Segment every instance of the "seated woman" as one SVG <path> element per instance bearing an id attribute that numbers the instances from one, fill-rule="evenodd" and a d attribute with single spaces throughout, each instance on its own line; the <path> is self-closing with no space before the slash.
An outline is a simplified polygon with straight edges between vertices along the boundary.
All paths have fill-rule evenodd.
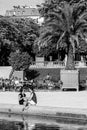
<path id="1" fill-rule="evenodd" d="M 22 87 L 20 90 L 19 96 L 18 94 L 19 105 L 24 105 L 26 100 L 26 94 L 24 93 L 24 89 Z"/>
<path id="2" fill-rule="evenodd" d="M 28 109 L 29 105 L 36 105 L 37 103 L 37 99 L 36 94 L 33 89 L 34 88 L 29 88 L 30 95 L 28 98 L 27 97 L 24 105 L 26 106 L 23 108 L 23 112 L 27 107 Z"/>

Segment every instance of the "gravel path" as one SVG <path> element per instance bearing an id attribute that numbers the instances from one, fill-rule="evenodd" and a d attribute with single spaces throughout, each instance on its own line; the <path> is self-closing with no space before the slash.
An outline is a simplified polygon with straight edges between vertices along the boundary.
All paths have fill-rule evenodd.
<path id="1" fill-rule="evenodd" d="M 81 108 L 79 109 L 87 108 L 87 91 L 83 91 L 77 92 L 76 91 L 70 92 L 71 91 L 67 92 L 66 91 L 64 92 L 36 92 L 38 104 L 36 105 L 41 106 L 57 107 L 72 108 Z M 18 104 L 18 92 L 0 92 L 0 103 L 7 104 Z M 30 93 L 26 93 L 28 97 L 29 94 Z"/>

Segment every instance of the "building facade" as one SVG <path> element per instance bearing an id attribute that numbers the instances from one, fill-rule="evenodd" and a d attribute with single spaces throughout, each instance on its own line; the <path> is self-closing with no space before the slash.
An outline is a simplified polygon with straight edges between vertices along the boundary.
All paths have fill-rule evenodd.
<path id="1" fill-rule="evenodd" d="M 43 18 L 41 18 L 38 10 L 36 7 L 31 7 L 25 6 L 19 7 L 21 6 L 14 6 L 12 10 L 7 10 L 5 16 L 16 18 L 30 18 L 35 19 L 36 22 L 40 24 L 42 24 L 43 20 Z"/>

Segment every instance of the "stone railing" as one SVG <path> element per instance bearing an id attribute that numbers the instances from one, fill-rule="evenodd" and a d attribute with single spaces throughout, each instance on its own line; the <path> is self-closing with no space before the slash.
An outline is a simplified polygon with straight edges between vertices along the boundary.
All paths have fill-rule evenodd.
<path id="1" fill-rule="evenodd" d="M 78 67 L 87 67 L 87 62 L 86 61 L 82 62 L 84 61 L 75 61 L 75 66 Z"/>
<path id="2" fill-rule="evenodd" d="M 38 64 L 35 63 L 37 62 L 33 62 L 31 66 L 29 67 L 37 68 L 41 67 L 45 68 L 46 66 L 48 68 L 53 67 L 51 68 L 60 67 L 64 67 L 65 66 L 63 61 L 45 61 L 42 63 L 43 62 L 38 62 Z"/>
<path id="3" fill-rule="evenodd" d="M 29 67 L 34 68 L 41 68 L 39 67 L 44 68 L 49 68 L 53 67 L 51 68 L 63 67 L 64 69 L 65 65 L 64 61 L 44 61 L 43 63 L 39 62 L 38 63 L 37 65 L 36 62 L 32 62 L 32 65 Z M 75 67 L 87 67 L 87 63 L 86 62 L 76 61 L 75 62 Z"/>

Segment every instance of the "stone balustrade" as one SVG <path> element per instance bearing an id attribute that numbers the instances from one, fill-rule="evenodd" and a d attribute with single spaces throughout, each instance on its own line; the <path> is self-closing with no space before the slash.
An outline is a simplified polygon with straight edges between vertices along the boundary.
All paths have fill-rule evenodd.
<path id="1" fill-rule="evenodd" d="M 32 68 L 65 68 L 65 65 L 64 61 L 44 61 L 44 63 L 42 65 L 41 62 L 36 64 L 36 62 L 33 62 L 31 66 L 29 67 Z M 76 61 L 75 62 L 75 66 L 76 68 L 81 67 L 79 68 L 83 67 L 87 67 L 87 66 L 86 62 Z"/>

